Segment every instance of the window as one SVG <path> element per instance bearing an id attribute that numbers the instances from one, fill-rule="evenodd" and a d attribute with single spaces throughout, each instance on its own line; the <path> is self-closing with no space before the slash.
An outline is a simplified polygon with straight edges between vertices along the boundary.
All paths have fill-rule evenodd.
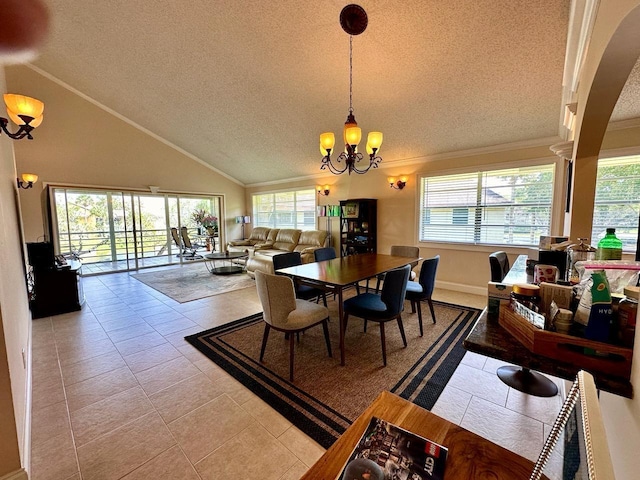
<path id="1" fill-rule="evenodd" d="M 291 229 L 312 230 L 316 228 L 315 206 L 316 198 L 316 193 L 315 189 L 306 189 L 304 190 L 279 192 L 253 195 L 253 207 L 254 225 L 267 227 L 284 229 L 287 228 Z"/>
<path id="2" fill-rule="evenodd" d="M 554 164 L 546 165 L 431 177 L 425 176 L 421 178 L 419 240 L 480 244 L 538 245 L 540 235 L 548 235 L 550 230 L 553 190 Z"/>
<path id="3" fill-rule="evenodd" d="M 592 231 L 592 244 L 597 245 L 598 241 L 603 238 L 607 227 L 616 228 L 616 235 L 623 243 L 623 251 L 635 252 L 638 233 L 638 225 L 640 210 L 640 156 L 630 156 L 604 159 L 599 159 L 596 184 L 596 190 Z"/>

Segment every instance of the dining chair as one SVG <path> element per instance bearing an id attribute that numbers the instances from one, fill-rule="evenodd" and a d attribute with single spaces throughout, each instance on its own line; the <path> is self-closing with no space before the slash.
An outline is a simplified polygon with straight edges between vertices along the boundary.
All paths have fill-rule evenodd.
<path id="1" fill-rule="evenodd" d="M 392 320 L 396 320 L 398 325 L 404 346 L 407 346 L 406 338 L 401 315 L 403 307 L 407 284 L 411 267 L 408 265 L 388 272 L 380 294 L 366 292 L 346 300 L 344 304 L 343 324 L 346 332 L 348 319 L 350 315 L 356 316 L 365 320 L 365 332 L 368 319 L 380 323 L 380 333 L 382 350 L 383 366 L 387 366 L 386 352 L 385 323 Z"/>
<path id="2" fill-rule="evenodd" d="M 300 252 L 290 252 L 276 255 L 272 257 L 274 269 L 278 275 L 284 275 L 277 272 L 279 269 L 302 265 L 302 261 Z M 295 292 L 297 298 L 305 300 L 316 299 L 317 304 L 321 296 L 323 300 L 324 306 L 327 307 L 326 292 L 323 290 L 306 285 L 299 284 L 298 282 L 294 281 Z"/>
<path id="3" fill-rule="evenodd" d="M 196 254 L 197 250 L 201 248 L 205 248 L 206 246 L 191 242 L 188 233 L 187 227 L 182 226 L 181 229 L 181 236 L 185 251 L 189 250 L 189 254 L 183 254 L 183 258 L 190 259 L 202 258 L 201 255 Z"/>
<path id="4" fill-rule="evenodd" d="M 491 272 L 491 282 L 501 282 L 509 271 L 510 267 L 509 260 L 506 252 L 502 251 L 497 251 L 489 255 L 489 259 Z"/>
<path id="5" fill-rule="evenodd" d="M 337 258 L 335 250 L 333 247 L 324 247 L 318 249 L 314 251 L 314 258 L 315 262 L 318 262 Z"/>
<path id="6" fill-rule="evenodd" d="M 420 255 L 419 247 L 410 246 L 392 245 L 390 251 L 390 255 L 397 256 L 411 257 L 417 259 Z M 381 274 L 377 276 L 376 287 L 376 293 L 379 292 L 380 284 L 385 278 L 385 274 Z M 418 265 L 418 260 L 414 260 L 416 261 L 410 263 L 412 269 Z M 416 277 L 412 270 L 410 274 L 411 280 Z"/>
<path id="7" fill-rule="evenodd" d="M 288 334 L 289 344 L 289 378 L 293 383 L 294 375 L 294 333 L 298 333 L 320 324 L 322 324 L 326 344 L 329 357 L 332 357 L 331 347 L 328 328 L 329 311 L 326 307 L 295 298 L 295 292 L 292 279 L 282 275 L 273 275 L 257 270 L 255 276 L 257 291 L 263 310 L 263 317 L 265 325 L 260 355 L 260 360 L 262 364 L 269 334 L 271 328 Z"/>
<path id="8" fill-rule="evenodd" d="M 434 289 L 436 273 L 439 262 L 440 256 L 436 254 L 435 258 L 425 259 L 422 264 L 417 282 L 413 281 L 409 281 L 407 285 L 405 298 L 411 302 L 412 309 L 412 313 L 415 313 L 417 305 L 420 332 L 420 336 L 423 336 L 423 327 L 421 301 L 427 300 L 433 323 L 436 324 L 436 319 L 432 299 L 432 294 Z"/>

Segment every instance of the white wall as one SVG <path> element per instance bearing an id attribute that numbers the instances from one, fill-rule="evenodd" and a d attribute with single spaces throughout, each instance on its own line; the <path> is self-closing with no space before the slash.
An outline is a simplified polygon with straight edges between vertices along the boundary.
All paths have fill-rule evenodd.
<path id="1" fill-rule="evenodd" d="M 23 350 L 29 366 L 31 328 L 30 315 L 28 307 L 24 266 L 21 244 L 20 228 L 16 190 L 16 174 L 13 149 L 13 141 L 3 134 L 0 137 L 0 477 L 19 470 L 21 466 L 26 466 L 29 449 L 30 388 L 28 368 L 23 365 Z M 0 67 L 0 91 L 5 92 L 5 84 L 4 71 Z"/>

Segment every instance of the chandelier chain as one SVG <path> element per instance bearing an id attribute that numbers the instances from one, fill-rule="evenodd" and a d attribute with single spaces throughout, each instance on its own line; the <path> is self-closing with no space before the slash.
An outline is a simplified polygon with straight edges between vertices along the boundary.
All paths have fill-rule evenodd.
<path id="1" fill-rule="evenodd" d="M 349 75 L 349 113 L 351 114 L 353 113 L 352 100 L 352 69 L 353 71 L 352 64 L 352 35 L 350 35 L 349 38 L 349 55 L 350 53 L 349 62 L 349 70 L 350 68 Z"/>

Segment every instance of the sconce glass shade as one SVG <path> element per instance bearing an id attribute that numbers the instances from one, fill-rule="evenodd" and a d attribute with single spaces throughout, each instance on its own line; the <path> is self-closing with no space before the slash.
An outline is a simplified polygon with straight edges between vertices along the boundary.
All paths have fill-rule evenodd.
<path id="1" fill-rule="evenodd" d="M 326 151 L 334 149 L 335 141 L 335 136 L 333 132 L 327 132 L 320 135 L 321 154 L 324 148 L 324 151 L 323 155 L 327 155 Z"/>
<path id="2" fill-rule="evenodd" d="M 328 152 L 327 151 L 323 146 L 321 142 L 319 147 L 322 157 L 327 156 Z"/>
<path id="3" fill-rule="evenodd" d="M 366 145 L 366 153 L 370 155 L 374 154 L 373 153 L 373 150 L 370 144 L 368 142 Z"/>
<path id="4" fill-rule="evenodd" d="M 369 132 L 367 142 L 368 146 L 369 146 L 373 149 L 379 150 L 383 140 L 383 136 L 382 132 Z"/>
<path id="5" fill-rule="evenodd" d="M 34 174 L 27 173 L 23 173 L 21 176 L 23 181 L 26 183 L 36 183 L 38 179 L 38 175 Z"/>
<path id="6" fill-rule="evenodd" d="M 388 177 L 387 180 L 390 185 L 392 185 L 396 183 L 396 181 L 395 177 Z"/>
<path id="7" fill-rule="evenodd" d="M 10 118 L 15 124 L 19 126 L 24 125 L 26 124 L 24 120 L 16 114 L 11 111 L 12 110 L 7 109 L 7 113 Z M 36 128 L 42 123 L 43 119 L 43 114 L 38 117 L 30 121 L 29 125 L 34 128 Z"/>
<path id="8" fill-rule="evenodd" d="M 356 126 L 357 127 L 351 127 L 345 130 L 345 134 L 346 140 L 346 144 L 353 146 L 357 146 L 361 140 L 362 133 L 360 128 Z"/>
<path id="9" fill-rule="evenodd" d="M 8 110 L 19 116 L 22 115 L 35 119 L 39 117 L 43 114 L 44 107 L 44 103 L 36 99 L 22 95 L 12 94 L 4 94 L 4 100 Z"/>
<path id="10" fill-rule="evenodd" d="M 407 176 L 401 176 L 399 179 L 399 181 L 404 182 L 402 183 L 407 183 L 408 179 Z"/>

